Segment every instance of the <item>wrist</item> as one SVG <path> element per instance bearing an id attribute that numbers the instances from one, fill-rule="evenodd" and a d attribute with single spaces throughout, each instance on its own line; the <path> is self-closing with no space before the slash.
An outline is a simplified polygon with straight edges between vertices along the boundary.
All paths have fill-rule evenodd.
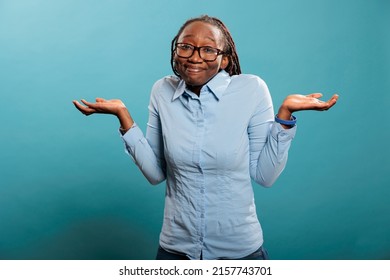
<path id="1" fill-rule="evenodd" d="M 284 120 L 290 120 L 292 115 L 292 112 L 282 105 L 279 109 L 278 113 L 277 114 L 278 118 Z"/>
<path id="2" fill-rule="evenodd" d="M 275 122 L 279 123 L 280 124 L 285 128 L 290 128 L 295 126 L 296 124 L 296 117 L 292 115 L 290 115 L 290 119 L 288 120 L 282 119 L 278 117 L 280 116 L 276 115 L 275 118 Z"/>
<path id="3" fill-rule="evenodd" d="M 120 126 L 122 130 L 128 130 L 133 126 L 134 122 L 131 116 L 126 107 L 122 108 L 124 109 L 119 110 L 117 114 L 116 115 L 120 123 Z"/>

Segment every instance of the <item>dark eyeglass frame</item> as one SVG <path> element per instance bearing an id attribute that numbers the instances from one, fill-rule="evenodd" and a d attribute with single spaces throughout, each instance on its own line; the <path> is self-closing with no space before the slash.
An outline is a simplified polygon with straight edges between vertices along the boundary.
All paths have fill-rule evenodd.
<path id="1" fill-rule="evenodd" d="M 184 43 L 176 43 L 175 48 L 175 52 L 178 57 L 184 58 L 188 58 L 192 57 L 195 51 L 198 51 L 198 56 L 206 62 L 211 62 L 215 61 L 218 57 L 220 55 L 226 54 L 225 52 L 217 48 L 206 46 L 197 47 L 190 44 Z M 215 50 L 215 53 L 216 55 L 214 59 L 204 59 L 201 55 L 200 49 L 206 49 L 204 48 Z M 187 46 L 193 49 L 190 55 L 186 56 L 179 55 L 177 52 L 177 48 L 181 46 Z"/>

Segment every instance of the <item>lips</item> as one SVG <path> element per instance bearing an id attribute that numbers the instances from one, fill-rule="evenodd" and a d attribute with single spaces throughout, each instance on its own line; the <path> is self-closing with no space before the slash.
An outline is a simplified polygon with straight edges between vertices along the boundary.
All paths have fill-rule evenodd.
<path id="1" fill-rule="evenodd" d="M 185 68 L 186 72 L 191 73 L 199 73 L 205 69 L 198 67 L 188 66 L 186 67 Z"/>

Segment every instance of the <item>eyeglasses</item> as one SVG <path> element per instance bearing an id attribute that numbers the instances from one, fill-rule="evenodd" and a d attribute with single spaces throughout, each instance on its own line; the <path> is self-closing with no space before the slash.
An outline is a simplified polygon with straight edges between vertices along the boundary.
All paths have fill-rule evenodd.
<path id="1" fill-rule="evenodd" d="M 191 57 L 194 53 L 195 50 L 197 50 L 200 58 L 201 58 L 206 62 L 211 62 L 216 60 L 219 55 L 224 54 L 224 52 L 216 48 L 205 46 L 197 47 L 190 44 L 182 43 L 177 43 L 175 49 L 176 55 L 182 58 L 187 58 Z"/>

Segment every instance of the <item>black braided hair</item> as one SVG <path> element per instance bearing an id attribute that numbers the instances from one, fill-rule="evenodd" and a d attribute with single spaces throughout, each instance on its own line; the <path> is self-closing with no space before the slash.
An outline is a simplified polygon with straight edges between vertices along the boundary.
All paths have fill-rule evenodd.
<path id="1" fill-rule="evenodd" d="M 179 30 L 177 34 L 173 39 L 171 43 L 171 66 L 173 71 L 175 75 L 180 76 L 175 68 L 174 62 L 174 58 L 175 54 L 174 52 L 177 41 L 184 29 L 186 27 L 190 24 L 197 21 L 208 23 L 212 25 L 217 27 L 222 33 L 224 38 L 224 51 L 229 60 L 229 62 L 225 70 L 230 76 L 235 75 L 241 74 L 241 70 L 238 56 L 236 50 L 235 44 L 231 35 L 228 29 L 222 21 L 217 18 L 206 15 L 202 15 L 202 16 L 195 18 L 190 19 L 185 22 Z"/>

